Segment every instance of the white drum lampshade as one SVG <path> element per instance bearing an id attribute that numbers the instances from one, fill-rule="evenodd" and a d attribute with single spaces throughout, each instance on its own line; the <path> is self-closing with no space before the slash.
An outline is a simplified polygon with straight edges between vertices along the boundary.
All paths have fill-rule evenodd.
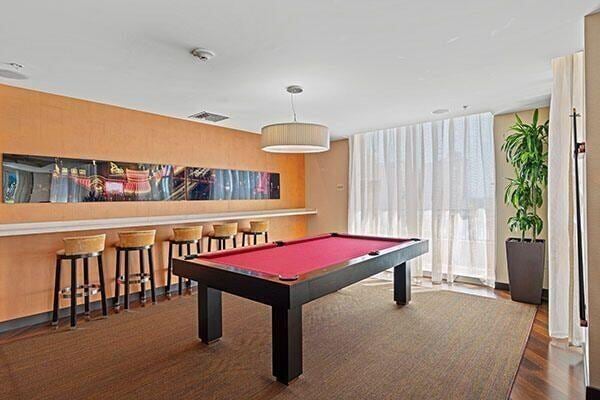
<path id="1" fill-rule="evenodd" d="M 262 127 L 261 146 L 264 151 L 276 153 L 314 153 L 328 151 L 330 146 L 329 131 L 327 127 L 322 125 L 309 123 L 289 122 L 269 125 Z"/>

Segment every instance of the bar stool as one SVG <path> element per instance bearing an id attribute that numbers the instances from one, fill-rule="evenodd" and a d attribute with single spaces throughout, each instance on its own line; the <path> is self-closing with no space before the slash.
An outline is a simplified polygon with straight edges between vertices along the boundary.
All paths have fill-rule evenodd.
<path id="1" fill-rule="evenodd" d="M 183 246 L 186 245 L 187 255 L 192 255 L 191 245 L 196 244 L 196 254 L 200 254 L 202 251 L 202 235 L 203 227 L 201 226 L 183 227 L 173 228 L 173 238 L 169 240 L 168 274 L 167 280 L 166 293 L 167 298 L 171 298 L 171 282 L 173 263 L 173 247 L 178 245 L 178 253 L 179 257 L 183 256 Z M 183 278 L 179 277 L 178 294 L 182 296 Z M 191 281 L 186 278 L 186 285 L 189 291 L 191 288 Z"/>
<path id="2" fill-rule="evenodd" d="M 64 238 L 64 249 L 57 252 L 56 262 L 55 281 L 53 300 L 53 312 L 52 325 L 58 326 L 59 298 L 59 293 L 64 298 L 70 298 L 70 323 L 71 329 L 76 328 L 77 302 L 78 297 L 84 297 L 84 311 L 86 316 L 90 316 L 90 296 L 100 292 L 101 296 L 103 317 L 107 315 L 106 293 L 105 289 L 102 256 L 105 245 L 105 234 L 92 236 Z M 71 260 L 71 283 L 70 287 L 60 288 L 61 267 L 64 260 Z M 94 257 L 97 261 L 99 279 L 99 283 L 89 283 L 89 259 Z M 83 284 L 77 285 L 77 260 L 83 259 Z"/>
<path id="3" fill-rule="evenodd" d="M 233 247 L 236 248 L 236 239 L 238 228 L 237 222 L 233 223 L 227 223 L 223 224 L 213 225 L 213 231 L 208 234 L 208 251 L 211 252 L 211 244 L 212 240 L 217 240 L 217 250 L 221 250 L 226 248 L 226 240 L 231 239 L 233 243 Z"/>
<path id="4" fill-rule="evenodd" d="M 143 307 L 146 301 L 145 283 L 149 281 L 151 286 L 151 292 L 152 304 L 156 303 L 153 251 L 152 251 L 155 239 L 156 230 L 148 230 L 144 231 L 130 231 L 118 233 L 119 241 L 116 246 L 116 265 L 115 288 L 115 299 L 114 308 L 117 313 L 120 309 L 120 285 L 125 285 L 124 309 L 129 309 L 129 303 L 130 285 L 136 284 L 140 284 L 140 302 Z M 130 274 L 129 263 L 129 252 L 139 252 L 140 273 L 136 273 Z M 145 267 L 144 252 L 147 251 L 149 267 L 149 272 L 145 272 Z M 124 253 L 125 265 L 124 274 L 121 274 L 121 253 Z"/>
<path id="5" fill-rule="evenodd" d="M 254 236 L 253 244 L 257 246 L 257 236 L 264 235 L 265 243 L 268 243 L 268 238 L 269 222 L 265 220 L 266 221 L 250 221 L 250 226 L 245 228 L 241 228 L 242 236 L 242 246 L 245 246 L 246 242 L 246 236 L 248 236 L 248 245 L 250 245 L 250 236 Z"/>

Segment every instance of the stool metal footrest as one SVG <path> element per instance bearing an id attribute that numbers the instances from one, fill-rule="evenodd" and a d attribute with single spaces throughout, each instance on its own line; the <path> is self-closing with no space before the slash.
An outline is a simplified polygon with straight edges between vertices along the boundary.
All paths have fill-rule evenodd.
<path id="1" fill-rule="evenodd" d="M 149 273 L 132 273 L 134 274 L 130 274 L 129 282 L 130 286 L 132 284 L 137 284 L 149 282 L 151 278 Z M 120 275 L 118 280 L 119 284 L 123 285 L 127 283 L 126 282 L 125 275 Z"/>
<path id="2" fill-rule="evenodd" d="M 75 293 L 75 297 L 79 298 L 94 295 L 100 292 L 101 285 L 97 284 L 89 284 L 87 285 L 78 285 Z M 71 298 L 72 294 L 71 293 L 71 287 L 66 287 L 60 290 L 61 298 Z"/>

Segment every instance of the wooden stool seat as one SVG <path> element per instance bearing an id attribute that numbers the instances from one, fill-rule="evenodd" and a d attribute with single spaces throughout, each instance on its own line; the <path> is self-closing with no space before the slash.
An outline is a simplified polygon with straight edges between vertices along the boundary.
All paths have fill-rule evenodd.
<path id="1" fill-rule="evenodd" d="M 123 249 L 146 249 L 153 246 L 154 244 L 156 232 L 155 230 L 147 230 L 145 231 L 132 231 L 118 232 L 119 240 L 116 247 Z"/>
<path id="2" fill-rule="evenodd" d="M 156 303 L 153 250 L 156 232 L 155 230 L 145 230 L 143 231 L 130 231 L 118 232 L 119 241 L 116 246 L 116 264 L 115 287 L 115 297 L 114 308 L 117 313 L 120 309 L 120 285 L 125 285 L 124 304 L 124 308 L 129 310 L 129 303 L 130 285 L 140 284 L 140 304 L 145 307 L 146 299 L 145 283 L 150 282 L 152 303 Z M 137 273 L 130 273 L 129 262 L 129 252 L 139 252 L 140 271 Z M 124 253 L 125 263 L 124 274 L 121 274 L 121 253 Z M 147 252 L 149 271 L 145 271 L 145 252 Z"/>
<path id="3" fill-rule="evenodd" d="M 90 296 L 101 293 L 102 308 L 103 316 L 107 316 L 107 309 L 102 257 L 105 244 L 105 234 L 92 236 L 63 238 L 64 249 L 57 251 L 56 264 L 53 306 L 53 314 L 52 325 L 58 325 L 59 300 L 59 296 L 70 299 L 71 327 L 73 330 L 76 326 L 77 298 L 84 297 L 84 311 L 86 316 L 90 316 Z M 60 281 L 62 262 L 65 260 L 71 260 L 71 286 L 60 289 Z M 96 258 L 98 267 L 99 283 L 89 283 L 89 258 Z M 83 284 L 77 284 L 77 260 L 83 259 L 83 273 L 84 275 Z"/>
<path id="4" fill-rule="evenodd" d="M 174 233 L 172 241 L 175 242 L 194 242 L 202 240 L 203 226 L 199 226 L 185 227 L 179 227 L 173 228 L 173 233 Z"/>
<path id="5" fill-rule="evenodd" d="M 226 240 L 232 240 L 234 249 L 237 247 L 236 239 L 238 231 L 238 225 L 236 221 L 235 223 L 215 224 L 212 231 L 208 233 L 208 251 L 211 252 L 211 244 L 212 240 L 217 240 L 218 250 L 226 249 Z"/>
<path id="6" fill-rule="evenodd" d="M 185 245 L 188 255 L 192 255 L 191 245 L 195 244 L 197 253 L 199 255 L 202 251 L 202 237 L 203 226 L 199 225 L 200 226 L 177 227 L 173 229 L 173 238 L 169 240 L 169 246 L 168 267 L 166 291 L 166 295 L 169 300 L 171 297 L 171 285 L 173 262 L 173 246 L 178 246 L 178 253 L 179 257 L 183 256 L 183 246 Z M 178 289 L 179 296 L 183 294 L 183 278 L 179 276 Z M 186 278 L 186 285 L 188 292 L 191 291 L 191 281 Z"/>
<path id="7" fill-rule="evenodd" d="M 246 238 L 248 235 L 248 244 L 250 244 L 250 237 L 254 237 L 254 245 L 257 245 L 257 237 L 264 234 L 265 242 L 266 244 L 268 241 L 268 236 L 269 224 L 266 220 L 264 221 L 250 221 L 250 226 L 242 228 L 240 231 L 242 234 L 242 246 L 246 246 Z"/>

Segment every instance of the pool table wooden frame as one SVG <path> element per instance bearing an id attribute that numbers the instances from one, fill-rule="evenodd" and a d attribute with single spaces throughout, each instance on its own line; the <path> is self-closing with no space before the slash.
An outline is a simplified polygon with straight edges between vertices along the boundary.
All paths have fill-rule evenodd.
<path id="1" fill-rule="evenodd" d="M 201 258 L 174 258 L 173 273 L 198 282 L 198 333 L 202 342 L 208 344 L 217 340 L 222 336 L 222 314 L 221 293 L 222 291 L 272 306 L 272 350 L 273 374 L 280 383 L 288 384 L 302 373 L 302 305 L 384 271 L 394 266 L 394 300 L 399 305 L 409 304 L 411 297 L 411 274 L 406 262 L 426 253 L 428 249 L 428 241 L 419 239 L 394 239 L 333 233 L 323 237 L 335 236 L 359 239 L 394 240 L 399 244 L 378 251 L 372 255 L 365 255 L 299 275 L 297 280 L 285 281 L 276 276 L 226 265 Z M 291 242 L 274 242 L 281 247 Z M 260 250 L 262 246 L 255 246 L 247 251 Z"/>

